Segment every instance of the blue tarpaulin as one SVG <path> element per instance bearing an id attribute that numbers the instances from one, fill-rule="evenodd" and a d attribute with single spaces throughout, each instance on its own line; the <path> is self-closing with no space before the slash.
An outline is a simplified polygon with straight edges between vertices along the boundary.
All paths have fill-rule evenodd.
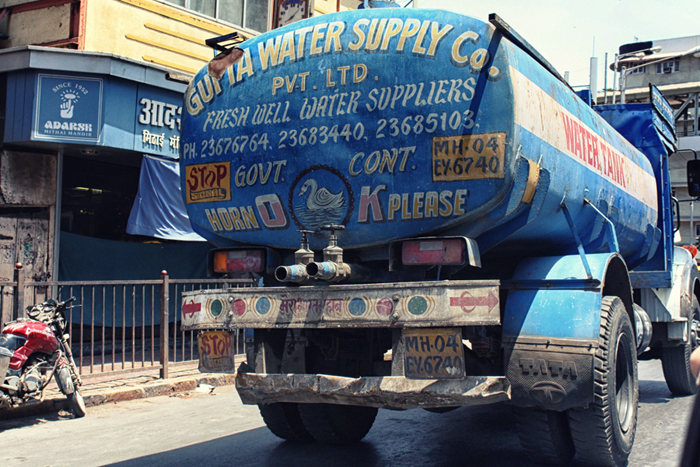
<path id="1" fill-rule="evenodd" d="M 198 279 L 207 277 L 206 258 L 210 245 L 202 242 L 152 243 L 135 243 L 107 240 L 61 232 L 59 263 L 59 281 L 101 281 L 156 280 L 161 278 L 160 272 L 166 269 L 171 279 Z M 109 286 L 79 286 L 63 286 L 59 299 L 66 299 L 73 294 L 82 308 L 73 308 L 73 321 L 79 323 L 112 326 L 125 326 L 159 323 L 160 286 L 121 285 Z M 170 297 L 172 310 L 179 307 L 175 287 L 171 284 Z M 171 311 L 170 319 L 175 319 L 175 314 Z"/>
<path id="2" fill-rule="evenodd" d="M 206 241 L 196 233 L 192 229 L 181 192 L 180 181 L 180 168 L 177 161 L 169 161 L 148 156 L 144 156 L 141 168 L 138 193 L 131 211 L 126 229 L 127 233 L 134 235 L 141 235 L 164 239 L 190 241 Z"/>
<path id="3" fill-rule="evenodd" d="M 207 254 L 212 245 L 198 242 L 156 243 L 142 243 L 124 242 L 94 238 L 61 231 L 59 263 L 59 281 L 114 280 L 149 280 L 160 279 L 162 270 L 166 270 L 172 279 L 188 279 L 207 278 L 206 262 Z"/>

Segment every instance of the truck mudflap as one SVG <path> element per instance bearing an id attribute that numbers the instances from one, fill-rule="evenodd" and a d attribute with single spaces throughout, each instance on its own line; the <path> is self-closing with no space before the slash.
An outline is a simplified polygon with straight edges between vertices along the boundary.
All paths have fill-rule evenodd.
<path id="1" fill-rule="evenodd" d="M 594 380 L 593 373 L 594 357 L 599 345 L 595 340 L 562 339 L 521 337 L 516 341 L 504 342 L 506 369 L 506 376 L 512 387 L 512 404 L 519 406 L 533 406 L 550 410 L 563 411 L 570 408 L 587 406 L 594 398 Z"/>
<path id="2" fill-rule="evenodd" d="M 399 410 L 417 408 L 440 408 L 470 405 L 481 405 L 511 400 L 511 388 L 505 377 L 473 376 L 457 380 L 427 380 L 409 379 L 401 376 L 363 377 L 354 378 L 320 374 L 269 374 L 247 373 L 239 369 L 235 380 L 237 389 L 243 404 L 266 404 L 282 402 L 295 403 L 322 403 L 395 409 Z"/>

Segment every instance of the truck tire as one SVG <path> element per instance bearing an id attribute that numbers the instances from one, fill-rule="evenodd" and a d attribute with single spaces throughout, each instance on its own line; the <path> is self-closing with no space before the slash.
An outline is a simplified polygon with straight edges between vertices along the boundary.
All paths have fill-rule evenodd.
<path id="1" fill-rule="evenodd" d="M 567 465 L 573 457 L 575 452 L 567 417 L 567 413 L 535 408 L 514 407 L 516 426 L 522 447 L 533 460 L 543 463 L 557 465 Z"/>
<path id="2" fill-rule="evenodd" d="M 371 428 L 378 412 L 378 408 L 329 404 L 299 404 L 299 412 L 308 432 L 318 441 L 331 444 L 348 444 L 357 442 L 364 438 Z"/>
<path id="3" fill-rule="evenodd" d="M 630 319 L 620 298 L 607 296 L 602 299 L 599 345 L 595 355 L 594 368 L 594 401 L 586 408 L 577 408 L 568 410 L 569 422 L 576 453 L 580 460 L 589 465 L 616 467 L 625 466 L 633 445 L 637 426 L 638 382 L 636 351 L 636 339 Z"/>
<path id="4" fill-rule="evenodd" d="M 698 345 L 698 338 L 697 334 L 700 321 L 700 303 L 694 295 L 692 299 L 691 317 L 689 317 L 688 336 L 687 341 L 683 344 L 679 346 L 662 348 L 661 357 L 664 376 L 669 389 L 674 395 L 683 396 L 695 394 L 698 392 L 698 387 L 691 371 L 690 366 L 690 356 L 692 352 Z"/>
<path id="5" fill-rule="evenodd" d="M 298 404 L 294 403 L 275 403 L 271 404 L 259 404 L 259 409 L 264 421 L 271 432 L 280 438 L 290 441 L 299 442 L 312 441 L 313 438 L 306 429 L 299 414 Z"/>

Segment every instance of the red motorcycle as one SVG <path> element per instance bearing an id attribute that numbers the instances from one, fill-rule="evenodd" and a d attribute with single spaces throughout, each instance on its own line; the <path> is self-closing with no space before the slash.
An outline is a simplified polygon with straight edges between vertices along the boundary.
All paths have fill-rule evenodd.
<path id="1" fill-rule="evenodd" d="M 65 311 L 72 307 L 67 306 L 76 298 L 72 297 L 66 301 L 57 303 L 53 298 L 27 308 L 28 319 L 20 319 L 7 324 L 0 334 L 0 409 L 14 407 L 31 400 L 43 400 L 44 389 L 53 377 L 62 393 L 67 396 L 69 406 L 75 417 L 83 417 L 86 413 L 85 403 L 78 389 L 82 383 L 69 344 Z"/>

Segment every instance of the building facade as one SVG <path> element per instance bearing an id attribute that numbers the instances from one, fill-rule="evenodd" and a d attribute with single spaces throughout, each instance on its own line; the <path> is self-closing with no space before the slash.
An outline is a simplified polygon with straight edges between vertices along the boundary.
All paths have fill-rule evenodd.
<path id="1" fill-rule="evenodd" d="M 179 154 L 179 130 L 183 93 L 189 79 L 214 56 L 214 50 L 206 44 L 206 39 L 236 33 L 241 40 L 310 15 L 328 13 L 356 7 L 359 1 L 333 0 L 97 0 L 0 0 L 0 280 L 12 280 L 16 262 L 23 264 L 26 280 L 153 279 L 165 268 L 174 277 L 193 278 L 205 276 L 206 243 L 194 241 L 184 233 L 148 234 L 127 232 L 127 222 L 139 193 L 145 157 L 156 160 L 167 169 L 158 173 L 158 179 L 173 171 Z M 4 288 L 2 321 L 7 321 L 12 290 Z M 171 190 L 180 190 L 178 181 Z"/>

